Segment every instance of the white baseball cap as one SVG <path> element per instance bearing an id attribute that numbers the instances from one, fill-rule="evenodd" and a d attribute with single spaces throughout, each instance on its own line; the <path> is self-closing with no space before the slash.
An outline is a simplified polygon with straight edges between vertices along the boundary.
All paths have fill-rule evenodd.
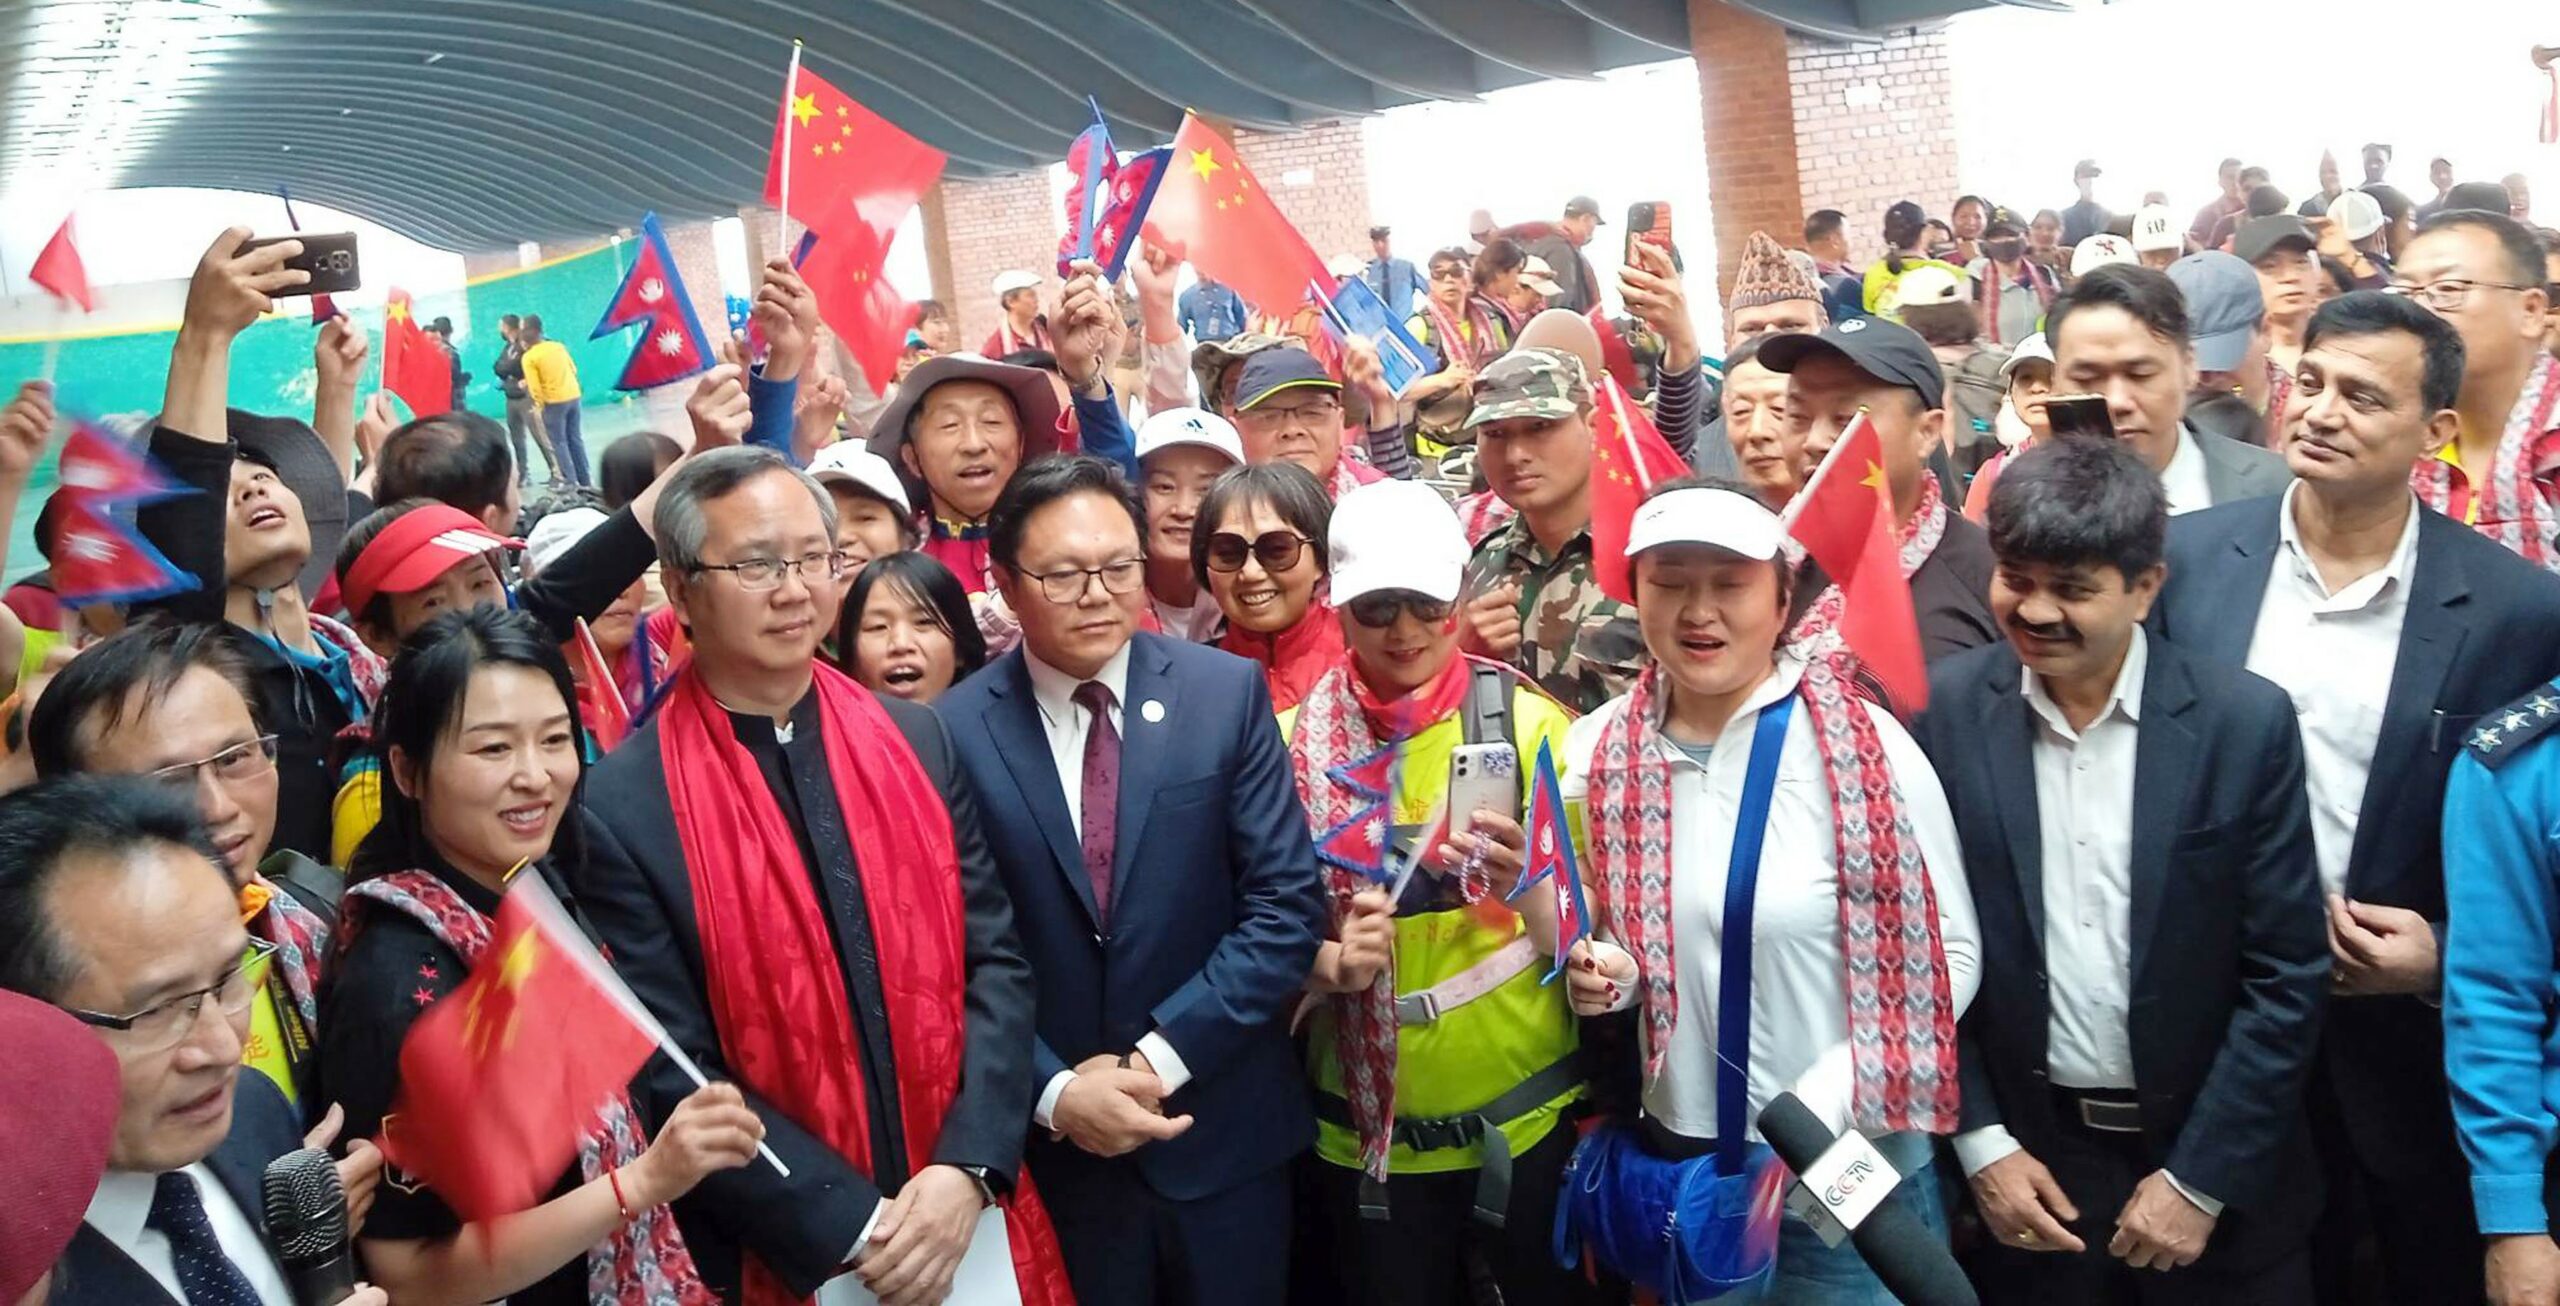
<path id="1" fill-rule="evenodd" d="M 2146 205 L 2137 210 L 2132 221 L 2131 245 L 2137 253 L 2182 249 L 2183 242 L 2166 205 Z"/>
<path id="2" fill-rule="evenodd" d="M 997 273 L 992 284 L 993 295 L 999 300 L 1007 295 L 1020 290 L 1037 288 L 1043 283 L 1037 273 L 1020 270 L 1009 270 Z"/>
<path id="3" fill-rule="evenodd" d="M 1369 261 L 1356 254 L 1342 253 L 1334 256 L 1327 260 L 1326 265 L 1328 273 L 1337 278 L 1356 277 L 1362 274 Z"/>
<path id="4" fill-rule="evenodd" d="M 1899 306 L 1903 309 L 1919 306 L 1959 303 L 1966 299 L 1968 276 L 1947 266 L 1934 263 L 1921 263 L 1902 274 L 1895 284 Z"/>
<path id="5" fill-rule="evenodd" d="M 868 492 L 891 503 L 904 515 L 913 511 L 901 479 L 886 458 L 866 448 L 861 442 L 847 440 L 825 447 L 808 466 L 809 474 L 822 484 L 851 486 Z"/>
<path id="6" fill-rule="evenodd" d="M 2056 362 L 2045 332 L 2038 331 L 2021 340 L 1999 370 L 1999 377 L 2004 384 L 2008 382 L 2016 368 L 2025 363 L 2039 361 L 2050 367 Z"/>
<path id="7" fill-rule="evenodd" d="M 2377 200 L 2371 195 L 2360 190 L 2347 190 L 2332 200 L 2327 210 L 2327 216 L 2349 240 L 2363 240 L 2385 225 L 2385 216 Z"/>
<path id="8" fill-rule="evenodd" d="M 1155 452 L 1175 446 L 1190 445 L 1212 449 L 1226 456 L 1231 463 L 1241 465 L 1245 460 L 1239 433 L 1227 419 L 1199 408 L 1179 407 L 1153 413 L 1142 422 L 1135 434 L 1135 458 L 1142 463 Z"/>
<path id="9" fill-rule="evenodd" d="M 2139 264 L 2139 257 L 2129 241 L 2109 233 L 2101 233 L 2086 238 L 2075 247 L 2070 271 L 2075 279 L 2086 275 L 2101 267 L 2117 264 Z"/>
<path id="10" fill-rule="evenodd" d="M 1771 560 L 1781 556 L 1786 531 L 1777 516 L 1758 501 L 1730 490 L 1710 487 L 1692 487 L 1671 491 L 1646 500 L 1638 507 L 1630 523 L 1626 553 L 1630 559 L 1647 550 L 1671 544 L 1690 543 L 1706 545 L 1752 559 Z"/>
<path id="11" fill-rule="evenodd" d="M 548 567 L 594 529 L 609 520 L 607 514 L 595 508 L 577 507 L 548 513 L 539 520 L 526 538 L 525 557 L 529 572 L 536 573 Z"/>
<path id="12" fill-rule="evenodd" d="M 1471 551 L 1455 513 L 1439 492 L 1419 481 L 1389 480 L 1359 486 L 1339 499 L 1329 525 L 1329 583 L 1332 604 L 1340 608 L 1367 594 L 1395 590 L 1412 591 L 1439 602 L 1454 602 L 1460 593 Z"/>
<path id="13" fill-rule="evenodd" d="M 1523 284 L 1545 297 L 1557 297 L 1563 295 L 1563 287 L 1556 281 L 1553 267 L 1540 256 L 1528 255 L 1520 276 Z"/>

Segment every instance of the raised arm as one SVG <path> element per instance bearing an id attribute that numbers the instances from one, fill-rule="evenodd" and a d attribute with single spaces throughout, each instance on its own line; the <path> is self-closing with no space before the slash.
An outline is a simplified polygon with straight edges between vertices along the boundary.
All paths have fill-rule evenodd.
<path id="1" fill-rule="evenodd" d="M 314 410 L 312 424 L 338 464 L 341 480 L 353 480 L 357 448 L 356 392 L 370 351 L 366 333 L 342 313 L 322 326 L 314 351 L 316 374 Z"/>

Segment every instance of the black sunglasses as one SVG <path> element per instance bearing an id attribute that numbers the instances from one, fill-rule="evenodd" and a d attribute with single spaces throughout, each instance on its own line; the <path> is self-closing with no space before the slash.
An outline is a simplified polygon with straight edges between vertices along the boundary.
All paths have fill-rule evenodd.
<path id="1" fill-rule="evenodd" d="M 1435 625 L 1447 621 L 1454 607 L 1453 603 L 1433 599 L 1413 591 L 1391 590 L 1361 595 L 1347 604 L 1347 610 L 1358 625 L 1374 629 L 1384 629 L 1395 624 L 1401 612 L 1410 612 L 1424 625 Z"/>
<path id="2" fill-rule="evenodd" d="M 1291 531 L 1272 531 L 1250 540 L 1238 534 L 1222 532 L 1210 536 L 1205 550 L 1208 569 L 1222 573 L 1233 573 L 1241 570 L 1248 556 L 1259 562 L 1265 573 L 1276 574 L 1294 568 L 1309 539 Z"/>

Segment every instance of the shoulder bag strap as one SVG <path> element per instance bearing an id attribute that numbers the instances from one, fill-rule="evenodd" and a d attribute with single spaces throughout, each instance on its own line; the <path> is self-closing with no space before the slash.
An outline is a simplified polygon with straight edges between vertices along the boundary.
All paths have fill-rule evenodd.
<path id="1" fill-rule="evenodd" d="M 1749 1004 L 1753 950 L 1752 926 L 1757 876 L 1778 765 L 1795 698 L 1791 694 L 1762 709 L 1755 730 L 1729 864 L 1722 924 L 1717 1047 L 1717 1141 L 1721 1174 L 1739 1174 L 1745 1159 L 1748 1124 Z"/>

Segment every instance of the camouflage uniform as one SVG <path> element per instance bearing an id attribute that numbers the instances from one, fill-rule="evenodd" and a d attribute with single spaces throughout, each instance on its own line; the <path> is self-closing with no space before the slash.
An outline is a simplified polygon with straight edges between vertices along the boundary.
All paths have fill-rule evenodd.
<path id="1" fill-rule="evenodd" d="M 1523 518 L 1515 517 L 1481 540 L 1470 566 L 1471 587 L 1480 592 L 1510 579 L 1519 585 L 1522 640 L 1511 661 L 1555 699 L 1584 715 L 1629 689 L 1647 657 L 1634 610 L 1602 593 L 1594 575 L 1592 539 L 1587 524 L 1549 556 Z M 1476 376 L 1469 428 L 1516 417 L 1569 417 L 1590 407 L 1590 390 L 1578 357 L 1554 349 L 1525 349 L 1503 355 Z"/>

